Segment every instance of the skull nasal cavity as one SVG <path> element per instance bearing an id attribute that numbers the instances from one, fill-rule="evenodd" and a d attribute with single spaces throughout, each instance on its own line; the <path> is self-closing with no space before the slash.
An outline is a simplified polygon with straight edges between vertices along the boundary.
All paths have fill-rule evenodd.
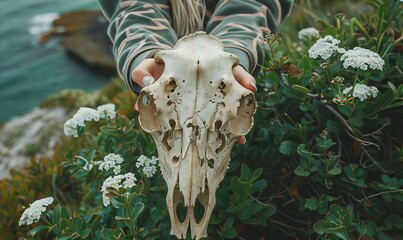
<path id="1" fill-rule="evenodd" d="M 224 81 L 221 81 L 220 86 L 219 84 L 218 88 L 223 96 L 226 96 L 227 94 L 226 83 L 225 85 Z"/>
<path id="2" fill-rule="evenodd" d="M 175 78 L 171 77 L 168 83 L 165 88 L 165 89 L 167 93 L 170 92 L 171 92 L 171 93 L 175 91 L 177 87 L 177 84 Z"/>

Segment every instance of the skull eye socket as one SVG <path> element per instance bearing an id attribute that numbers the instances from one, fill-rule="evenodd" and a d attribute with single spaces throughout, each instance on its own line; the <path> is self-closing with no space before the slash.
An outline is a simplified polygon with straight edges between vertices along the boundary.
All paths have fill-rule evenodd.
<path id="1" fill-rule="evenodd" d="M 237 118 L 234 119 L 230 121 L 230 128 L 232 133 L 237 136 L 246 135 L 246 134 L 251 128 L 253 124 L 253 119 L 252 117 L 255 111 L 256 105 L 256 103 L 253 94 L 250 94 L 243 96 L 239 101 L 240 104 L 237 110 Z"/>
<path id="2" fill-rule="evenodd" d="M 148 99 L 150 98 L 146 95 L 142 97 L 142 102 L 144 105 L 148 105 L 150 99 Z"/>
<path id="3" fill-rule="evenodd" d="M 158 116 L 159 114 L 156 107 L 154 98 L 151 95 L 144 91 L 142 91 L 138 99 L 138 106 L 140 114 L 139 117 L 139 121 L 143 129 L 148 132 L 152 132 L 156 131 L 160 129 L 160 121 Z"/>

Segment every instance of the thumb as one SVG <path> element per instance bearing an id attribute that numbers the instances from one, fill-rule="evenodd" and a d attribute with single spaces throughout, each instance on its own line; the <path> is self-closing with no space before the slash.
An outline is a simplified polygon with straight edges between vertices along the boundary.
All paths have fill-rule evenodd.
<path id="1" fill-rule="evenodd" d="M 144 87 L 150 85 L 157 79 L 160 77 L 163 71 L 164 67 L 164 65 L 159 63 L 156 63 L 155 60 L 150 58 L 151 59 L 146 59 L 144 60 L 133 70 L 132 75 L 132 80 L 142 87 Z"/>
<path id="2" fill-rule="evenodd" d="M 257 90 L 256 86 L 256 82 L 253 76 L 246 71 L 242 66 L 238 65 L 239 66 L 234 67 L 232 71 L 233 71 L 234 79 L 235 77 L 236 81 L 244 87 L 254 92 L 258 91 Z"/>

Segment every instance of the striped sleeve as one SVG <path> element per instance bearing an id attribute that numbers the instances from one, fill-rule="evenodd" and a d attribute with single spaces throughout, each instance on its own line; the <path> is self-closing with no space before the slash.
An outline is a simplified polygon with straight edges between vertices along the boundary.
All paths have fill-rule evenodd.
<path id="1" fill-rule="evenodd" d="M 225 47 L 225 51 L 235 54 L 240 60 L 241 65 L 253 75 L 256 76 L 260 69 L 258 65 L 262 63 L 264 59 L 263 41 L 266 34 L 274 33 L 284 18 L 289 14 L 293 0 L 220 0 L 206 26 L 206 31 L 220 39 L 223 43 Z"/>
<path id="2" fill-rule="evenodd" d="M 139 86 L 132 81 L 131 76 L 131 72 L 140 62 L 146 58 L 152 57 L 157 51 L 168 49 L 172 49 L 178 39 L 171 25 L 171 17 L 169 4 L 167 0 L 142 1 L 132 0 L 99 0 L 102 11 L 109 22 L 108 35 L 113 43 L 113 51 L 115 59 L 117 63 L 118 73 L 124 80 L 127 86 L 135 92 L 139 92 Z"/>

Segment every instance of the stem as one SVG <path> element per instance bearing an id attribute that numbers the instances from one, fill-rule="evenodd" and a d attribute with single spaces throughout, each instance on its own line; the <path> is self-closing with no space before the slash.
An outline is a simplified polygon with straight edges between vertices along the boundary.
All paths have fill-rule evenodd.
<path id="1" fill-rule="evenodd" d="M 402 193 L 403 191 L 403 189 L 399 189 L 397 190 L 393 190 L 389 191 L 381 192 L 371 195 L 357 201 L 361 202 L 365 200 L 368 200 L 370 198 L 385 194 L 392 193 Z"/>
<path id="2" fill-rule="evenodd" d="M 336 96 L 334 91 L 333 84 L 332 85 L 330 74 L 328 68 L 325 69 L 326 76 L 330 84 L 333 97 L 334 99 L 335 97 Z"/>
<path id="3" fill-rule="evenodd" d="M 40 220 L 44 222 L 48 225 L 50 226 L 48 227 L 51 227 L 55 224 L 53 224 L 48 220 L 44 214 L 42 214 L 40 218 Z"/>
<path id="4" fill-rule="evenodd" d="M 131 212 L 130 209 L 131 211 L 130 205 L 125 196 L 123 196 L 124 201 L 125 205 L 130 221 L 130 229 L 133 235 L 133 239 L 136 240 L 138 240 L 137 235 L 135 224 L 134 224 Z"/>

